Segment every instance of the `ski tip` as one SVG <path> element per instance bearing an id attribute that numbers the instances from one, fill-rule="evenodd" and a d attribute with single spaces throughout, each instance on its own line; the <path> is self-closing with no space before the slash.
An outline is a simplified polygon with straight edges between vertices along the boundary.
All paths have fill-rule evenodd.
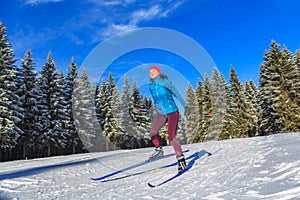
<path id="1" fill-rule="evenodd" d="M 152 183 L 147 183 L 149 187 L 153 188 L 157 186 L 150 184 Z"/>

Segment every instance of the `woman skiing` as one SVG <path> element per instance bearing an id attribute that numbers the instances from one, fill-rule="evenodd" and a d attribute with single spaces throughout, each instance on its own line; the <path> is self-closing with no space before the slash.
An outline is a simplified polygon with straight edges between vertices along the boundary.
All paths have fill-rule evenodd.
<path id="1" fill-rule="evenodd" d="M 187 168 L 184 155 L 180 144 L 176 137 L 177 127 L 178 127 L 179 115 L 178 108 L 173 98 L 174 95 L 185 109 L 185 113 L 189 112 L 185 101 L 174 86 L 168 79 L 168 77 L 162 74 L 160 68 L 157 66 L 151 66 L 149 70 L 150 79 L 151 83 L 149 89 L 153 99 L 156 109 L 157 113 L 154 119 L 150 132 L 150 136 L 153 143 L 155 147 L 155 152 L 150 156 L 149 160 L 155 159 L 159 157 L 163 156 L 163 149 L 160 142 L 160 138 L 158 135 L 159 131 L 167 121 L 168 125 L 168 133 L 169 139 L 175 151 L 178 162 L 178 173 L 184 170 Z"/>

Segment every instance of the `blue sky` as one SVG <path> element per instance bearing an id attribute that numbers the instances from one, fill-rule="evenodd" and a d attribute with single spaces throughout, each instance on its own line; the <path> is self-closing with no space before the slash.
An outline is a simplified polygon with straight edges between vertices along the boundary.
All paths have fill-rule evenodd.
<path id="1" fill-rule="evenodd" d="M 299 24 L 300 14 L 300 2 L 296 0 L 254 0 L 250 1 L 232 0 L 151 0 L 147 1 L 141 0 L 12 0 L 8 1 L 0 1 L 0 19 L 6 27 L 9 40 L 12 44 L 17 59 L 22 60 L 27 49 L 31 49 L 34 59 L 37 64 L 38 71 L 45 62 L 48 52 L 51 51 L 58 69 L 67 69 L 73 56 L 78 67 L 97 45 L 116 34 L 136 28 L 151 27 L 159 27 L 177 31 L 195 40 L 203 47 L 213 60 L 219 70 L 228 81 L 230 65 L 233 65 L 239 76 L 241 81 L 253 80 L 257 83 L 260 64 L 263 60 L 264 50 L 268 49 L 272 38 L 280 44 L 285 45 L 293 52 L 300 48 L 300 28 Z M 134 56 L 130 55 L 120 57 L 114 64 L 111 71 L 121 72 L 116 63 L 128 63 L 140 65 L 144 62 L 155 63 L 155 58 L 149 56 L 149 51 L 139 52 Z M 170 55 L 162 55 L 163 59 L 158 62 L 170 66 L 175 65 L 178 60 L 170 59 Z M 191 82 L 195 83 L 195 77 Z"/>

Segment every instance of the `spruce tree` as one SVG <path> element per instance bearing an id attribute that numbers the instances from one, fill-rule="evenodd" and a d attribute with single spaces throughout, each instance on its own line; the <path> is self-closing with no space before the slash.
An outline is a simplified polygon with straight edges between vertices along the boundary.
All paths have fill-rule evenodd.
<path id="1" fill-rule="evenodd" d="M 112 117 L 113 117 L 112 121 L 114 136 L 113 143 L 115 146 L 115 150 L 117 147 L 121 147 L 124 142 L 123 132 L 121 128 L 122 120 L 123 120 L 122 117 L 123 116 L 121 108 L 122 106 L 121 97 L 120 97 L 118 88 L 114 82 L 114 80 L 111 75 L 109 78 L 110 85 L 114 85 L 113 86 L 111 93 L 111 100 L 110 105 L 112 112 Z"/>
<path id="2" fill-rule="evenodd" d="M 135 125 L 133 119 L 132 121 L 131 115 L 129 111 L 130 109 L 129 110 L 131 95 L 131 87 L 127 76 L 126 78 L 125 76 L 124 83 L 122 86 L 122 90 L 120 100 L 122 101 L 121 102 L 119 110 L 119 117 L 118 124 L 123 133 L 122 135 L 123 141 L 127 141 L 120 146 L 123 148 L 131 148 L 132 145 L 129 142 L 134 135 L 135 131 L 134 130 Z"/>
<path id="3" fill-rule="evenodd" d="M 66 124 L 68 132 L 68 137 L 69 145 L 71 145 L 72 149 L 72 153 L 76 153 L 76 148 L 77 146 L 81 146 L 81 142 L 76 129 L 73 114 L 73 101 L 72 97 L 74 88 L 78 79 L 78 71 L 77 66 L 74 61 L 73 57 L 69 66 L 68 71 L 66 78 L 65 99 L 66 97 L 67 115 Z"/>
<path id="4" fill-rule="evenodd" d="M 133 121 L 135 125 L 135 135 L 133 140 L 133 144 L 134 143 L 138 144 L 138 147 L 143 147 L 147 146 L 145 140 L 149 138 L 149 131 L 151 126 L 149 117 L 148 116 L 148 112 L 145 106 L 143 99 L 136 81 L 134 81 L 134 83 L 132 91 L 132 95 L 130 99 L 129 106 L 129 111 L 131 118 Z M 148 137 L 145 136 L 148 134 Z"/>
<path id="5" fill-rule="evenodd" d="M 200 117 L 199 123 L 197 135 L 198 136 L 193 139 L 193 142 L 203 142 L 211 138 L 207 137 L 210 135 L 209 130 L 211 119 L 208 117 L 207 116 L 208 113 L 212 113 L 212 109 L 211 90 L 211 81 L 208 75 L 206 74 L 205 73 L 204 79 L 204 83 L 202 87 L 202 113 L 199 113 L 199 119 Z"/>
<path id="6" fill-rule="evenodd" d="M 30 155 L 26 147 L 33 147 L 33 136 L 38 130 L 39 124 L 37 116 L 38 116 L 38 100 L 39 96 L 37 90 L 37 75 L 35 70 L 35 64 L 31 56 L 31 52 L 32 51 L 28 50 L 25 55 L 24 59 L 22 62 L 21 75 L 22 85 L 21 83 L 22 92 L 20 96 L 20 101 L 22 101 L 22 106 L 24 110 L 24 117 L 22 120 L 22 129 L 24 132 L 21 137 L 19 142 L 23 147 L 23 158 L 33 156 L 35 155 Z"/>
<path id="7" fill-rule="evenodd" d="M 299 117 L 296 116 L 300 113 L 297 104 L 298 99 L 296 100 L 299 90 L 297 88 L 298 77 L 295 57 L 285 46 L 281 51 L 280 67 L 278 70 L 279 74 L 280 86 L 280 95 L 278 103 L 275 107 L 280 117 L 276 121 L 279 125 L 279 132 L 286 133 L 299 131 L 296 124 L 299 124 Z"/>
<path id="8" fill-rule="evenodd" d="M 197 82 L 195 94 L 196 94 L 196 98 L 198 103 L 198 107 L 199 115 L 197 121 L 198 127 L 196 131 L 196 137 L 190 137 L 188 134 L 187 137 L 188 142 L 201 142 L 205 140 L 205 131 L 204 133 L 202 129 L 204 122 L 204 116 L 205 114 L 203 112 L 204 107 L 203 102 L 204 98 L 203 95 L 203 91 L 204 85 L 203 87 L 202 82 L 200 78 L 198 78 L 198 82 Z"/>
<path id="9" fill-rule="evenodd" d="M 293 100 L 293 108 L 292 108 L 294 111 L 296 120 L 295 121 L 295 125 L 298 132 L 300 129 L 300 50 L 298 50 L 296 51 L 295 60 L 295 67 L 293 71 L 294 71 L 295 75 L 293 79 L 293 90 L 292 90 L 290 95 Z"/>
<path id="10" fill-rule="evenodd" d="M 99 91 L 97 98 L 97 100 L 99 103 L 97 108 L 98 110 L 100 109 L 101 110 L 100 123 L 102 126 L 102 135 L 107 139 L 106 144 L 106 149 L 109 150 L 109 141 L 114 141 L 115 133 L 113 118 L 113 115 L 111 107 L 111 95 L 109 89 L 109 85 L 105 82 L 104 77 L 100 86 Z"/>
<path id="11" fill-rule="evenodd" d="M 54 106 L 53 106 L 56 111 L 54 116 L 52 116 L 52 121 L 54 122 L 53 129 L 54 134 L 57 136 L 58 140 L 56 146 L 61 149 L 66 147 L 66 146 L 68 142 L 67 140 L 69 136 L 68 125 L 68 105 L 66 99 L 66 92 L 65 87 L 66 89 L 66 83 L 64 75 L 62 71 L 63 70 L 61 70 L 57 77 L 55 86 L 54 95 L 55 101 Z"/>
<path id="12" fill-rule="evenodd" d="M 75 122 L 76 129 L 83 145 L 86 150 L 93 151 L 95 147 L 93 141 L 96 137 L 97 133 L 100 132 L 96 115 L 95 104 L 95 98 L 92 93 L 91 86 L 86 70 L 83 69 L 78 81 L 75 85 L 73 93 L 73 107 L 72 111 Z"/>
<path id="13" fill-rule="evenodd" d="M 271 100 L 272 97 L 270 89 L 271 77 L 272 76 L 270 68 L 273 63 L 273 58 L 279 57 L 279 46 L 274 42 L 272 42 L 271 46 L 271 50 L 265 52 L 264 57 L 264 61 L 261 65 L 260 67 L 259 82 L 258 103 L 258 134 L 264 136 L 262 135 L 266 135 L 271 134 L 271 130 L 274 129 L 275 121 L 275 120 L 271 114 L 272 110 L 271 105 L 272 101 Z"/>
<path id="14" fill-rule="evenodd" d="M 257 90 L 254 81 L 250 81 L 245 83 L 245 87 L 246 107 L 246 114 L 248 131 L 248 135 L 251 137 L 257 135 Z"/>
<path id="15" fill-rule="evenodd" d="M 224 82 L 223 77 L 217 69 L 216 66 L 213 70 L 213 75 L 211 79 L 210 86 L 211 109 L 211 113 L 209 130 L 208 131 L 209 135 L 206 136 L 207 140 L 214 140 L 219 139 L 220 136 L 222 131 L 225 124 L 225 110 L 227 105 L 226 92 L 226 88 L 223 84 Z M 203 117 L 209 117 L 206 113 Z"/>
<path id="16" fill-rule="evenodd" d="M 247 125 L 247 121 L 246 100 L 243 88 L 243 84 L 240 82 L 237 74 L 233 67 L 231 65 L 230 74 L 230 85 L 229 89 L 231 97 L 230 119 L 232 137 L 236 138 L 243 137 L 248 137 L 247 130 L 248 130 Z"/>
<path id="17" fill-rule="evenodd" d="M 225 93 L 220 96 L 222 97 L 223 95 L 225 105 L 224 110 L 222 121 L 221 123 L 223 124 L 222 130 L 220 135 L 219 138 L 221 140 L 227 139 L 231 138 L 231 134 L 233 130 L 234 131 L 232 126 L 231 125 L 230 116 L 231 110 L 230 112 L 231 106 L 231 97 L 230 93 L 229 88 L 223 75 L 221 73 L 220 76 L 220 87 L 223 88 L 224 92 Z"/>
<path id="18" fill-rule="evenodd" d="M 18 103 L 19 98 L 16 93 L 18 84 L 18 72 L 15 63 L 14 55 L 11 44 L 9 42 L 6 33 L 6 29 L 3 25 L 1 20 L 0 23 L 0 161 L 2 156 L 1 150 L 9 150 L 16 146 L 18 137 L 22 134 L 22 131 L 17 125 L 23 117 L 22 111 Z"/>
<path id="19" fill-rule="evenodd" d="M 266 135 L 279 133 L 285 126 L 282 120 L 284 116 L 287 111 L 285 106 L 283 106 L 284 101 L 288 99 L 287 95 L 283 94 L 287 90 L 283 88 L 286 87 L 285 72 L 283 72 L 285 63 L 287 64 L 279 45 L 275 41 L 271 41 L 271 46 L 269 50 L 265 52 L 264 57 L 264 61 L 261 65 L 260 72 L 258 100 L 259 108 L 258 115 L 259 135 Z"/>
<path id="20" fill-rule="evenodd" d="M 66 111 L 65 106 L 61 106 L 63 102 L 65 105 L 64 95 L 63 91 L 64 85 L 60 85 L 57 72 L 53 58 L 51 53 L 49 53 L 47 58 L 47 62 L 43 66 L 39 79 L 39 89 L 42 95 L 40 103 L 40 118 L 42 124 L 39 137 L 42 146 L 47 146 L 47 155 L 50 156 L 51 154 L 51 147 L 56 147 L 63 148 L 65 145 L 65 130 L 60 130 L 64 126 L 62 121 L 64 117 L 62 113 Z"/>
<path id="21" fill-rule="evenodd" d="M 199 108 L 199 106 L 196 94 L 192 87 L 192 86 L 189 82 L 186 91 L 186 96 L 185 100 L 187 104 L 188 109 L 190 110 L 190 114 L 188 116 L 184 116 L 186 117 L 185 122 L 185 128 L 187 137 L 187 141 L 188 143 L 197 142 L 201 141 L 201 137 L 197 131 L 198 129 Z"/>

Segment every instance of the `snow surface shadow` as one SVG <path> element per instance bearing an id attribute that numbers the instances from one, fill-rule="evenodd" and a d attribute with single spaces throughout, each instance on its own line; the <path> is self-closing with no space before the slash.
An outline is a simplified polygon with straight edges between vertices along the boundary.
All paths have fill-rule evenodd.
<path id="1" fill-rule="evenodd" d="M 143 174 L 151 172 L 159 169 L 163 169 L 175 166 L 179 163 L 175 162 L 174 163 L 167 165 L 144 171 L 131 174 L 130 174 L 123 176 L 111 179 L 100 181 L 103 182 L 109 182 L 113 181 L 127 178 Z M 191 169 L 194 165 L 196 161 L 207 154 L 209 156 L 211 156 L 213 154 L 204 150 L 201 150 L 201 151 L 193 153 L 193 154 L 186 158 L 187 161 L 190 160 L 188 163 L 187 168 L 187 170 Z"/>
<path id="2" fill-rule="evenodd" d="M 3 200 L 12 200 L 13 198 L 5 196 L 3 196 L 3 193 L 5 193 L 0 191 L 0 199 Z"/>
<path id="3" fill-rule="evenodd" d="M 93 162 L 99 161 L 99 159 L 103 159 L 104 158 L 114 156 L 112 155 L 106 155 L 108 156 L 103 156 L 98 158 L 94 158 L 80 161 L 67 162 L 59 164 L 56 164 L 31 168 L 23 170 L 0 174 L 0 182 L 1 180 L 17 178 L 27 176 L 39 174 L 48 171 L 53 170 L 59 168 L 68 167 L 72 166 L 85 164 Z"/>

